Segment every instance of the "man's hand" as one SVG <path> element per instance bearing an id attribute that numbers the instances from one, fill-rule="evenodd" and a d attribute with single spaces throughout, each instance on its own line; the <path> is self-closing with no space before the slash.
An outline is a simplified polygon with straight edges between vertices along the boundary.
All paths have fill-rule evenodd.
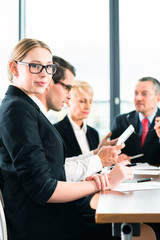
<path id="1" fill-rule="evenodd" d="M 113 165 L 111 164 L 116 164 L 118 160 L 118 156 L 121 152 L 121 149 L 125 147 L 125 144 L 123 143 L 117 146 L 103 146 L 98 153 L 99 158 L 100 157 L 102 164 L 103 167 Z"/>
<path id="2" fill-rule="evenodd" d="M 125 154 L 120 154 L 118 157 L 117 162 L 121 162 L 125 160 L 131 161 L 130 160 L 130 156 L 129 156 Z"/>
<path id="3" fill-rule="evenodd" d="M 160 138 L 160 117 L 156 117 L 155 121 L 155 125 L 154 128 L 156 132 L 158 137 Z"/>
<path id="4" fill-rule="evenodd" d="M 113 140 L 109 140 L 111 141 L 107 140 L 111 137 L 112 133 L 111 130 L 101 141 L 98 146 L 97 149 L 94 150 L 94 154 L 97 154 L 102 147 L 105 146 L 115 146 L 117 142 L 118 138 Z"/>

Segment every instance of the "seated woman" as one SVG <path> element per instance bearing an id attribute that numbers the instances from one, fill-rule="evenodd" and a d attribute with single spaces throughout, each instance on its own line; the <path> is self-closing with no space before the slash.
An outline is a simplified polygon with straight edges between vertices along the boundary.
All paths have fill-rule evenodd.
<path id="1" fill-rule="evenodd" d="M 33 100 L 35 94 L 43 94 L 52 79 L 52 75 L 56 72 L 56 66 L 52 61 L 52 54 L 50 49 L 46 44 L 39 40 L 26 38 L 21 40 L 15 47 L 12 52 L 8 65 L 9 77 L 11 83 L 1 104 L 0 109 L 0 164 L 4 179 L 4 185 L 3 194 L 8 234 L 9 240 L 46 240 L 59 239 L 63 240 L 72 239 L 76 239 L 81 233 L 82 239 L 84 234 L 83 222 L 81 215 L 82 210 L 90 213 L 89 203 L 93 194 L 106 188 L 111 189 L 126 179 L 133 177 L 133 173 L 131 168 L 125 166 L 128 162 L 118 163 L 109 174 L 94 175 L 82 182 L 66 182 L 66 178 L 64 169 L 65 155 L 63 142 L 57 131 L 40 110 L 38 106 Z M 65 93 L 60 84 L 58 84 L 59 90 Z M 110 235 L 106 230 L 105 234 L 110 240 Z M 101 230 L 98 235 L 101 237 Z M 119 145 L 120 150 L 123 146 Z"/>
<path id="2" fill-rule="evenodd" d="M 93 150 L 97 148 L 99 143 L 99 135 L 97 131 L 93 128 L 87 125 L 86 125 L 85 121 L 88 117 L 90 113 L 92 105 L 93 95 L 93 90 L 91 86 L 86 82 L 82 81 L 74 81 L 74 82 L 70 95 L 71 96 L 70 100 L 66 103 L 69 111 L 69 114 L 62 120 L 54 125 L 60 134 L 64 141 L 66 146 L 67 152 L 67 157 L 71 157 L 80 155 L 81 154 L 85 154 L 92 150 Z"/>

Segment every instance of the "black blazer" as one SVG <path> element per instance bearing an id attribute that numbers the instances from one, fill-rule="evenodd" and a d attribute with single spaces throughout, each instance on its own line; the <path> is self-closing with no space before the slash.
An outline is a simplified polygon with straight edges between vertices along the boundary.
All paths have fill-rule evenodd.
<path id="1" fill-rule="evenodd" d="M 152 123 L 149 130 L 150 130 L 147 135 L 145 142 L 142 148 L 142 150 L 140 146 L 140 136 L 137 134 L 133 133 L 128 139 L 125 143 L 125 148 L 121 150 L 124 153 L 130 156 L 136 155 L 137 154 L 144 153 L 144 156 L 136 159 L 132 160 L 132 162 L 147 162 L 151 164 L 160 164 L 160 146 L 159 139 L 154 129 L 155 119 L 153 119 Z M 136 111 L 132 111 L 132 112 L 120 115 L 119 115 L 114 119 L 111 139 L 113 139 L 119 137 L 124 130 L 131 124 L 134 126 L 136 133 L 139 133 L 139 129 L 140 125 L 138 114 Z M 157 114 L 157 116 L 160 116 L 160 109 L 158 109 Z"/>
<path id="2" fill-rule="evenodd" d="M 81 154 L 82 154 L 82 152 L 79 145 L 77 140 L 70 122 L 67 115 L 65 118 L 59 122 L 55 124 L 54 125 L 54 126 L 60 134 L 63 139 L 64 142 L 66 147 L 66 156 L 69 157 L 77 156 Z M 99 136 L 97 131 L 93 128 L 87 125 L 87 131 L 86 135 L 89 145 L 90 150 L 93 150 L 97 148 L 99 143 Z"/>
<path id="3" fill-rule="evenodd" d="M 59 134 L 53 126 L 43 114 L 31 98 L 19 89 L 13 86 L 9 86 L 7 93 L 0 106 L 0 163 L 4 179 L 4 186 L 3 193 L 9 240 L 40 240 L 67 239 L 72 238 L 83 229 L 83 224 L 79 217 L 79 213 L 76 208 L 74 202 L 59 204 L 61 203 L 52 204 L 46 203 L 53 193 L 57 184 L 57 180 L 65 181 L 64 162 L 65 157 L 64 150 L 64 144 Z"/>

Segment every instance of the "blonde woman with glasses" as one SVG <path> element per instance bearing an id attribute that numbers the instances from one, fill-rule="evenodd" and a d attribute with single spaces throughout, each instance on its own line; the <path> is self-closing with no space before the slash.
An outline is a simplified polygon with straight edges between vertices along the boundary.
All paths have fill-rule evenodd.
<path id="1" fill-rule="evenodd" d="M 64 167 L 64 161 L 65 157 L 63 141 L 58 133 L 40 110 L 38 106 L 33 100 L 35 94 L 43 94 L 50 83 L 53 75 L 56 71 L 57 66 L 52 61 L 52 54 L 50 49 L 44 42 L 34 39 L 27 38 L 20 41 L 14 48 L 9 61 L 9 78 L 12 84 L 10 85 L 2 102 L 0 108 L 0 160 L 4 183 L 3 193 L 6 218 L 8 230 L 8 238 L 11 240 L 27 240 L 76 239 L 79 234 L 83 236 L 84 230 L 84 223 L 77 208 L 90 212 L 89 205 L 85 205 L 90 199 L 94 193 L 107 187 L 111 188 L 118 184 L 126 178 L 132 178 L 132 172 L 129 167 L 119 165 L 115 168 L 110 177 L 105 174 L 91 176 L 88 181 L 80 182 L 66 182 Z M 91 195 L 87 198 L 82 198 L 89 195 Z M 74 201 L 79 199 L 79 202 Z"/>

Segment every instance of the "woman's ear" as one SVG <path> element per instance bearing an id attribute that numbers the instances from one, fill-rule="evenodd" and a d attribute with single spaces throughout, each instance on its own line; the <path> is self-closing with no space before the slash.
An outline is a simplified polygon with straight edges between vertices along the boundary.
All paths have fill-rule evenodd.
<path id="1" fill-rule="evenodd" d="M 69 108 L 70 106 L 70 102 L 69 98 L 66 102 L 67 107 Z"/>
<path id="2" fill-rule="evenodd" d="M 46 89 L 47 90 L 49 90 L 53 85 L 53 79 L 51 79 Z"/>
<path id="3" fill-rule="evenodd" d="M 10 62 L 9 65 L 11 71 L 14 76 L 18 76 L 18 70 L 17 63 L 15 62 Z"/>

